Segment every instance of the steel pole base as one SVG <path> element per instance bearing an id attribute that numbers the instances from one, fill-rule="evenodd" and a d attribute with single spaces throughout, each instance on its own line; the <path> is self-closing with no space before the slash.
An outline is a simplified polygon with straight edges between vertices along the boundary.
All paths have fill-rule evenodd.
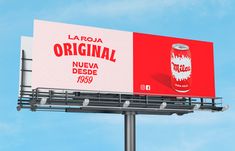
<path id="1" fill-rule="evenodd" d="M 135 127 L 135 112 L 125 112 L 124 115 L 125 133 L 125 151 L 135 151 L 136 149 L 136 139 L 135 136 L 136 138 L 135 130 L 136 132 Z"/>

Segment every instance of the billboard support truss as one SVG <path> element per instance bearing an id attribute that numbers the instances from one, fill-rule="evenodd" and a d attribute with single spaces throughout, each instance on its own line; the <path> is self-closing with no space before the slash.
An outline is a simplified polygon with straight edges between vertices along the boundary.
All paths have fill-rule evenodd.
<path id="1" fill-rule="evenodd" d="M 122 114 L 126 112 L 134 112 L 137 114 L 147 114 L 166 115 L 170 115 L 174 114 L 181 115 L 194 112 L 196 110 L 223 111 L 222 98 L 196 98 L 186 97 L 166 96 L 139 94 L 118 93 L 95 91 L 90 91 L 62 89 L 48 88 L 41 88 L 31 89 L 31 85 L 27 85 L 25 81 L 25 75 L 32 72 L 32 70 L 26 68 L 26 64 L 31 64 L 32 60 L 31 58 L 26 58 L 24 50 L 22 50 L 21 60 L 20 79 L 20 86 L 18 102 L 18 111 L 22 108 L 27 108 L 33 111 L 37 111 L 46 110 L 53 111 L 76 112 L 85 112 L 108 113 L 115 113 Z"/>

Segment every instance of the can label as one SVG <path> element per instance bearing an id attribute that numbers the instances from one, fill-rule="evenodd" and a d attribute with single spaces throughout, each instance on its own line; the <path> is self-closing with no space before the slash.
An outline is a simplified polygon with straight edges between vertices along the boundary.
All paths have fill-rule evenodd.
<path id="1" fill-rule="evenodd" d="M 191 59 L 191 55 L 190 51 L 189 46 L 188 46 L 184 44 L 174 44 L 172 45 L 171 54 L 171 85 L 174 90 L 178 92 L 184 93 L 189 91 L 191 86 L 192 76 L 192 70 Z"/>

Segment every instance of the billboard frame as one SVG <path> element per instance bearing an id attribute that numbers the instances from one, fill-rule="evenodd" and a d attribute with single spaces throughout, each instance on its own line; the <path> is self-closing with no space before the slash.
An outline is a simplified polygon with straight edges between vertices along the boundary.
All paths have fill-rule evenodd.
<path id="1" fill-rule="evenodd" d="M 181 38 L 147 34 L 143 33 L 115 30 L 93 27 L 61 23 L 39 20 L 34 20 L 33 44 L 32 48 L 33 52 L 33 57 L 32 68 L 34 71 L 32 74 L 32 82 L 31 84 L 33 88 L 43 87 L 71 89 L 78 89 L 98 91 L 110 91 L 113 93 L 146 93 L 150 95 L 175 96 L 182 97 L 202 97 L 215 98 L 214 66 L 213 53 L 213 42 L 203 41 Z M 188 47 L 182 51 L 183 46 Z M 177 44 L 177 49 L 173 46 Z"/>

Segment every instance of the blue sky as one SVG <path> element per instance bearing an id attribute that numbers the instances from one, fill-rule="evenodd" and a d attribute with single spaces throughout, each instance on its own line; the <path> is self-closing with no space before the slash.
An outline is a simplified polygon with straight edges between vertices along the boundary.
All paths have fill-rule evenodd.
<path id="1" fill-rule="evenodd" d="M 64 1 L 30 1 L 0 0 L 0 103 L 0 151 L 40 151 L 44 150 L 67 151 L 81 150 L 92 151 L 96 150 L 109 151 L 117 151 L 124 150 L 123 115 L 99 114 L 86 114 L 38 112 L 31 112 L 28 110 L 16 111 L 18 88 L 20 44 L 20 36 L 24 35 L 28 36 L 32 36 L 33 30 L 33 20 L 38 19 L 99 27 L 169 36 L 194 39 L 214 42 L 216 89 L 217 96 L 223 96 L 225 104 L 230 104 L 230 110 L 221 113 L 199 112 L 182 116 L 149 116 L 137 115 L 137 151 L 207 151 L 209 150 L 218 151 L 222 150 L 227 151 L 234 150 L 235 128 L 235 110 L 233 106 L 235 105 L 235 62 L 234 64 L 235 56 L 235 2 L 231 0 L 115 0 L 85 0 L 75 1 L 70 0 Z"/>

